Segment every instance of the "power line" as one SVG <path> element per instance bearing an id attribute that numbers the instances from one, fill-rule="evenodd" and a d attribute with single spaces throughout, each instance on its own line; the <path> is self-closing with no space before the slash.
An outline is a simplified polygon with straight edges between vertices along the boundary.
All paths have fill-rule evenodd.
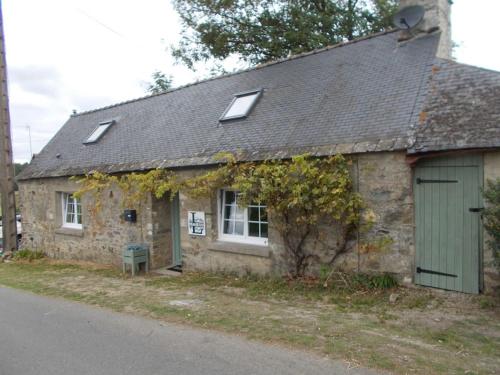
<path id="1" fill-rule="evenodd" d="M 89 14 L 83 10 L 79 8 L 75 8 L 77 11 L 96 23 L 97 24 L 111 32 L 120 37 L 124 39 L 127 39 L 124 35 L 118 32 L 105 24 Z"/>

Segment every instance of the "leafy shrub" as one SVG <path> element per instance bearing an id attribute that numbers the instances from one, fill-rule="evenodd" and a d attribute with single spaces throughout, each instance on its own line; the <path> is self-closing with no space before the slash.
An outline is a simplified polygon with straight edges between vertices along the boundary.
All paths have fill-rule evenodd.
<path id="1" fill-rule="evenodd" d="M 486 188 L 483 193 L 486 202 L 486 206 L 483 217 L 484 219 L 484 226 L 490 237 L 488 244 L 492 251 L 495 265 L 500 271 L 500 178 L 493 180 L 488 180 Z"/>
<path id="2" fill-rule="evenodd" d="M 373 289 L 388 289 L 396 287 L 399 285 L 397 278 L 393 275 L 388 273 L 381 274 L 349 273 L 339 272 L 334 269 L 323 266 L 320 270 L 320 274 L 318 280 L 324 288 L 331 288 L 339 290 L 343 290 L 349 292 L 355 292 L 360 290 Z"/>
<path id="3" fill-rule="evenodd" d="M 33 251 L 29 249 L 24 249 L 17 251 L 14 256 L 14 259 L 19 260 L 26 260 L 31 262 L 31 261 L 44 258 L 45 254 L 41 251 Z"/>
<path id="4" fill-rule="evenodd" d="M 393 288 L 398 286 L 398 281 L 393 275 L 388 273 L 374 275 L 359 273 L 351 276 L 351 283 L 354 289 L 388 289 Z"/>
<path id="5" fill-rule="evenodd" d="M 375 275 L 370 277 L 369 286 L 370 287 L 374 289 L 389 289 L 398 286 L 398 281 L 393 275 L 386 273 L 382 275 Z"/>

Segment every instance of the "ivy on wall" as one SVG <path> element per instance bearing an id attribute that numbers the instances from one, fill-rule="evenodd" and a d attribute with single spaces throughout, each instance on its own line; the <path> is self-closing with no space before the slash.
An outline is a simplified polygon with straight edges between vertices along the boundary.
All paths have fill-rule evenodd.
<path id="1" fill-rule="evenodd" d="M 143 173 L 130 173 L 119 176 L 105 174 L 97 171 L 89 173 L 82 177 L 73 177 L 82 187 L 74 194 L 80 197 L 85 194 L 92 194 L 95 201 L 95 210 L 98 211 L 102 205 L 102 193 L 116 184 L 123 192 L 123 205 L 131 208 L 151 194 L 159 199 L 166 196 L 172 199 L 179 190 L 194 198 L 211 197 L 218 188 L 231 188 L 239 191 L 241 205 L 247 205 L 253 202 L 261 202 L 266 205 L 272 220 L 272 225 L 280 235 L 286 250 L 286 261 L 290 275 L 294 277 L 303 276 L 312 264 L 326 258 L 329 265 L 333 265 L 339 255 L 346 252 L 348 241 L 359 228 L 361 217 L 360 213 L 363 205 L 360 195 L 354 191 L 352 178 L 349 170 L 350 162 L 340 154 L 325 158 L 316 158 L 307 154 L 296 156 L 289 160 L 268 160 L 261 162 L 238 162 L 235 154 L 218 154 L 217 160 L 221 163 L 215 168 L 196 177 L 183 177 L 170 170 L 158 169 Z M 334 232 L 335 242 L 330 240 Z"/>
<path id="2" fill-rule="evenodd" d="M 500 178 L 493 180 L 488 180 L 486 188 L 483 193 L 487 205 L 483 214 L 484 220 L 484 226 L 490 238 L 488 243 L 493 253 L 493 259 L 498 270 L 500 270 Z"/>

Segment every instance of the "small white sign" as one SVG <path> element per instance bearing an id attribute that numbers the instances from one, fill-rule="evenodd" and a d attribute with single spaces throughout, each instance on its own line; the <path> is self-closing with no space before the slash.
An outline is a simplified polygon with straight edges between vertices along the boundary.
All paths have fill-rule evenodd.
<path id="1" fill-rule="evenodd" d="M 205 212 L 201 211 L 188 211 L 188 233 L 191 235 L 204 236 L 206 235 Z"/>

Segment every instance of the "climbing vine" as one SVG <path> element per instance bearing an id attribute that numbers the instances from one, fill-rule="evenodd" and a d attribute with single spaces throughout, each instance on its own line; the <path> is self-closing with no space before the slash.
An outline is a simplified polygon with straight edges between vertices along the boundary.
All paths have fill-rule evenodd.
<path id="1" fill-rule="evenodd" d="M 483 193 L 485 200 L 487 204 L 484 213 L 484 226 L 489 235 L 489 239 L 488 243 L 493 253 L 494 263 L 498 270 L 500 270 L 500 178 L 493 180 L 488 180 L 486 188 Z"/>
<path id="2" fill-rule="evenodd" d="M 347 251 L 348 242 L 359 226 L 362 201 L 359 194 L 355 192 L 349 168 L 350 162 L 340 155 L 323 158 L 318 158 L 307 155 L 300 155 L 288 160 L 268 160 L 261 162 L 239 162 L 233 154 L 221 154 L 217 156 L 220 163 L 216 168 L 195 177 L 183 177 L 169 170 L 158 169 L 143 173 L 132 173 L 119 176 L 93 172 L 76 179 L 82 188 L 76 193 L 77 197 L 87 193 L 92 193 L 96 202 L 96 207 L 100 208 L 102 192 L 116 184 L 123 191 L 123 204 L 130 206 L 151 194 L 157 198 L 168 196 L 172 199 L 179 190 L 194 198 L 211 197 L 218 188 L 231 188 L 239 191 L 241 205 L 247 205 L 254 202 L 261 202 L 266 205 L 272 220 L 272 225 L 283 241 L 286 251 L 286 260 L 290 275 L 297 277 L 304 275 L 309 266 L 326 257 L 328 264 L 332 265 L 339 256 Z M 331 242 L 331 233 L 335 234 L 335 241 Z"/>

